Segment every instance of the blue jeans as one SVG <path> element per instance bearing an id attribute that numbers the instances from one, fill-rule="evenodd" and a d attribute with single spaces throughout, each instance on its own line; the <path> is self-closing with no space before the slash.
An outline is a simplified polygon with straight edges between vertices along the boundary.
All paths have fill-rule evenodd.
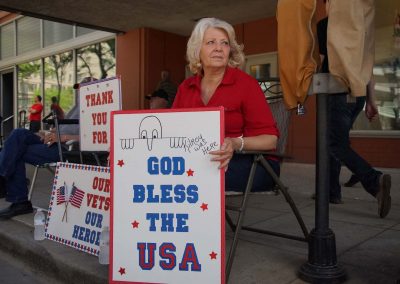
<path id="1" fill-rule="evenodd" d="M 228 169 L 225 174 L 225 187 L 226 191 L 237 191 L 241 192 L 245 191 L 246 186 L 250 171 L 253 161 L 253 155 L 247 155 L 235 154 L 232 158 L 229 164 Z M 272 178 L 259 163 L 257 166 L 252 189 L 252 192 L 270 191 L 274 188 L 275 184 Z M 279 176 L 280 172 L 280 165 L 278 161 L 266 159 L 273 169 L 275 173 Z"/>
<path id="2" fill-rule="evenodd" d="M 379 178 L 382 173 L 377 171 L 351 148 L 349 134 L 352 126 L 356 118 L 363 108 L 365 103 L 365 97 L 357 97 L 355 103 L 348 103 L 346 94 L 329 95 L 328 116 L 329 121 L 328 124 L 330 144 L 330 198 L 341 198 L 341 187 L 339 181 L 340 172 L 342 163 L 359 179 L 367 192 L 374 196 L 376 195 L 379 189 Z"/>
<path id="3" fill-rule="evenodd" d="M 33 165 L 42 164 L 50 162 L 55 162 L 59 161 L 59 157 L 57 145 L 55 144 L 49 147 L 43 143 L 37 135 L 30 131 L 25 129 L 20 128 L 18 129 L 14 129 L 5 141 L 4 146 L 0 153 L 0 175 L 6 178 L 6 201 L 14 203 L 22 202 L 27 200 L 28 191 L 26 179 L 25 162 Z"/>

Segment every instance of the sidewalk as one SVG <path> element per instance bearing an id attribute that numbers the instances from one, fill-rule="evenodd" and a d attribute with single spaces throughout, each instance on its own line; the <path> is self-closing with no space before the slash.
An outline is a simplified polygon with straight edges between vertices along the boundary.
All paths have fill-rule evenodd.
<path id="1" fill-rule="evenodd" d="M 358 185 L 353 188 L 343 188 L 344 204 L 330 206 L 330 228 L 335 232 L 338 262 L 344 267 L 348 275 L 348 283 L 395 283 L 400 276 L 400 169 L 380 169 L 384 172 L 392 175 L 392 210 L 385 219 L 380 219 L 377 214 L 377 202 Z M 108 283 L 108 267 L 100 265 L 96 257 L 87 254 L 48 240 L 37 242 L 33 240 L 33 213 L 16 217 L 12 220 L 0 222 L 0 249 L 20 258 L 34 269 L 45 272 L 62 283 Z M 242 232 L 232 269 L 229 284 L 305 283 L 297 277 L 298 268 L 307 261 L 308 252 L 307 243 L 248 232 Z M 301 235 L 301 230 L 283 196 L 253 195 L 250 199 L 250 208 L 246 213 L 245 224 L 280 232 Z M 289 189 L 309 230 L 314 229 L 314 201 L 310 197 L 315 187 L 315 166 L 306 164 L 285 163 L 282 170 L 282 179 Z M 38 177 L 37 186 L 33 196 L 33 205 L 48 208 L 52 178 L 47 171 L 41 170 Z M 341 181 L 346 181 L 351 174 L 344 168 Z M 227 248 L 233 236 L 227 226 Z M 230 198 L 229 202 L 236 202 L 238 198 Z M 2 198 L 0 207 L 7 205 Z M 28 170 L 32 175 L 32 166 Z"/>

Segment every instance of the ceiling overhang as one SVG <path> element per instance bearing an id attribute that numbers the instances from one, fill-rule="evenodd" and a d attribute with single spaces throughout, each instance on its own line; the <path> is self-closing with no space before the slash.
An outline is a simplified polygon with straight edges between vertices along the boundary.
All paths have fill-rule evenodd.
<path id="1" fill-rule="evenodd" d="M 0 10 L 16 13 L 28 16 L 87 27 L 116 33 L 125 32 L 136 28 L 147 27 L 187 36 L 191 31 L 196 20 L 205 17 L 216 17 L 227 21 L 232 24 L 237 24 L 274 16 L 275 14 L 277 0 L 218 0 L 203 0 L 199 1 L 187 0 L 74 0 L 67 1 L 62 0 L 0 0 Z"/>

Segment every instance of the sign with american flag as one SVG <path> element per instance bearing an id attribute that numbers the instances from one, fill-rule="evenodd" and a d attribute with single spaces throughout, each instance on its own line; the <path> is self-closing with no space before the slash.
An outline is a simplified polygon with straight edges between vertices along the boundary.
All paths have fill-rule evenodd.
<path id="1" fill-rule="evenodd" d="M 224 112 L 222 108 L 131 111 L 113 111 L 111 120 L 112 138 L 111 144 L 112 206 L 111 216 L 110 255 L 110 283 L 151 283 L 198 284 L 225 283 L 225 256 L 224 243 L 225 239 L 224 206 L 224 170 L 219 169 L 219 162 L 211 160 L 210 151 L 220 149 L 224 135 Z"/>
<path id="2" fill-rule="evenodd" d="M 99 255 L 99 239 L 102 228 L 109 225 L 110 195 L 110 171 L 108 167 L 104 167 L 67 163 L 58 163 L 55 174 L 49 208 L 49 213 L 46 222 L 45 234 L 46 238 L 50 239 L 94 255 Z"/>

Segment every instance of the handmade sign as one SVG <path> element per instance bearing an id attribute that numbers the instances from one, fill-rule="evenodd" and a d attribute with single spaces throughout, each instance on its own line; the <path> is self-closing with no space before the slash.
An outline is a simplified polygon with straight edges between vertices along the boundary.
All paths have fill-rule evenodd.
<path id="1" fill-rule="evenodd" d="M 104 226 L 109 226 L 110 196 L 110 172 L 108 167 L 102 167 L 86 165 L 66 163 L 57 163 L 50 202 L 48 216 L 46 222 L 45 234 L 46 238 L 75 248 L 82 251 L 95 255 L 99 255 L 99 244 L 100 234 Z"/>
<path id="2" fill-rule="evenodd" d="M 111 144 L 112 186 L 111 239 L 110 283 L 225 283 L 224 269 L 225 265 L 224 254 L 224 196 L 223 183 L 224 171 L 218 169 L 219 162 L 211 161 L 210 151 L 219 149 L 223 138 L 223 108 L 205 108 L 207 109 L 140 111 L 121 111 L 112 113 L 112 140 Z"/>
<path id="3" fill-rule="evenodd" d="M 110 146 L 110 112 L 116 110 L 121 110 L 121 105 L 120 78 L 117 77 L 110 78 L 82 84 L 79 89 L 80 111 L 80 147 L 81 151 L 108 151 Z"/>

